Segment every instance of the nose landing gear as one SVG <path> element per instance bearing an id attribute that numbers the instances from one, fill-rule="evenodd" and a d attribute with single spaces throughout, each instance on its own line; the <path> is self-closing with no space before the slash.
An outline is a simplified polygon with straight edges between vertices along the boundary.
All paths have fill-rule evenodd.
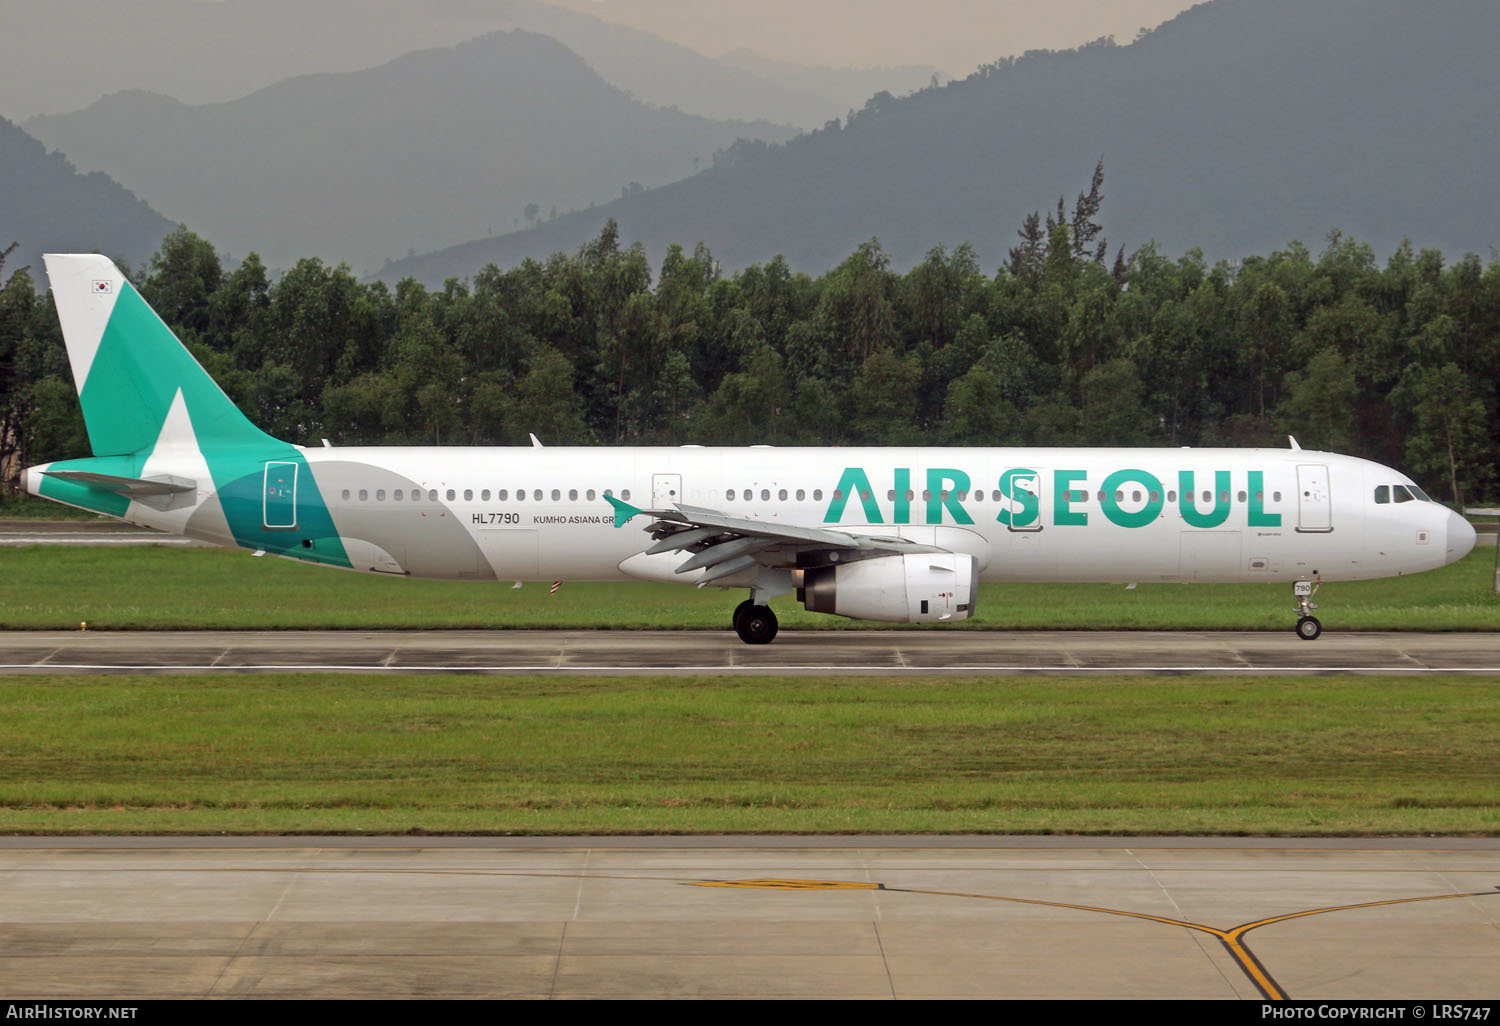
<path id="1" fill-rule="evenodd" d="M 1310 581 L 1298 581 L 1294 583 L 1294 596 L 1297 601 L 1296 609 L 1299 615 L 1295 629 L 1299 638 L 1307 641 L 1316 640 L 1322 632 L 1322 624 L 1311 612 L 1319 607 L 1311 601 L 1322 583 L 1315 571 L 1314 579 Z"/>

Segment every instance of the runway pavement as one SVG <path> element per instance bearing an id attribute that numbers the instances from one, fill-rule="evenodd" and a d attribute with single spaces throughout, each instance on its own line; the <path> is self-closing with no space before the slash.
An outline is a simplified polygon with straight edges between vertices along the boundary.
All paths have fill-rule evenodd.
<path id="1" fill-rule="evenodd" d="M 51 521 L 0 520 L 0 547 L 43 545 L 84 546 L 130 546 L 213 547 L 198 540 L 136 527 L 118 520 Z"/>
<path id="2" fill-rule="evenodd" d="M 762 838 L 231 838 L 0 838 L 0 998 L 593 998 L 904 998 L 1495 999 L 1500 992 L 1500 841 L 1000 838 Z"/>
<path id="3" fill-rule="evenodd" d="M 784 631 L 771 646 L 745 646 L 731 632 L 521 631 L 98 632 L 0 632 L 0 673 L 361 671 L 410 673 L 757 674 L 958 675 L 1001 674 L 1135 675 L 1146 674 L 1500 674 L 1500 633 L 1326 633 L 1316 642 L 1302 642 L 1290 632 L 1174 632 Z"/>

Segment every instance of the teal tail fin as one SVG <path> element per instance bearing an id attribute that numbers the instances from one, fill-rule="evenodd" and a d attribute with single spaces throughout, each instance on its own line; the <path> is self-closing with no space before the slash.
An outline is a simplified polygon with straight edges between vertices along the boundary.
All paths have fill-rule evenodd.
<path id="1" fill-rule="evenodd" d="M 189 423 L 199 447 L 221 449 L 241 446 L 278 447 L 276 441 L 254 426 L 236 407 L 108 258 L 98 255 L 48 255 L 44 257 L 93 453 L 97 456 L 121 456 L 149 451 L 162 442 L 187 441 L 170 438 L 176 424 Z M 180 393 L 186 417 L 168 417 Z"/>
<path id="2" fill-rule="evenodd" d="M 169 531 L 340 566 L 349 566 L 347 554 L 304 452 L 261 431 L 244 416 L 109 259 L 99 255 L 48 255 L 45 259 L 93 455 L 29 468 L 25 473 L 26 489 L 33 494 Z"/>

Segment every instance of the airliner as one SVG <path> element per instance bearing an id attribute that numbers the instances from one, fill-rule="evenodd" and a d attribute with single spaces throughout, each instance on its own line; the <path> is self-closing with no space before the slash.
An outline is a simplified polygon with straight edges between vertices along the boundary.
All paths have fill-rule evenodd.
<path id="1" fill-rule="evenodd" d="M 157 530 L 308 562 L 376 574 L 496 582 L 650 580 L 749 591 L 730 619 L 744 643 L 768 644 L 779 630 L 771 599 L 791 592 L 810 611 L 857 619 L 911 623 L 960 621 L 975 615 L 979 582 L 1287 582 L 1294 585 L 1297 636 L 1312 641 L 1322 632 L 1311 597 L 1322 583 L 1404 575 L 1450 564 L 1472 551 L 1476 534 L 1467 520 L 1432 500 L 1405 474 L 1363 459 L 1308 450 L 1173 448 L 863 448 L 555 447 L 390 447 L 298 446 L 260 432 L 234 405 L 109 259 L 98 255 L 47 255 L 45 260 L 93 455 L 26 469 L 27 492 Z"/>

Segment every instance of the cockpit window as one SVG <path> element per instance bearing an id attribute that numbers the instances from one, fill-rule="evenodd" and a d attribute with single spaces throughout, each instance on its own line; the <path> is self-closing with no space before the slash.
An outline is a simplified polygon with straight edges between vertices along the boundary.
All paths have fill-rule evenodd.
<path id="1" fill-rule="evenodd" d="M 1424 491 L 1414 484 L 1407 486 L 1413 495 L 1417 498 L 1424 501 L 1433 501 Z"/>
<path id="2" fill-rule="evenodd" d="M 1374 501 L 1378 504 L 1388 504 L 1390 501 L 1390 488 L 1386 485 L 1376 486 L 1374 493 Z"/>
<path id="3" fill-rule="evenodd" d="M 1403 485 L 1393 485 L 1394 502 L 1399 503 L 1415 501 L 1415 497 L 1407 487 Z"/>

